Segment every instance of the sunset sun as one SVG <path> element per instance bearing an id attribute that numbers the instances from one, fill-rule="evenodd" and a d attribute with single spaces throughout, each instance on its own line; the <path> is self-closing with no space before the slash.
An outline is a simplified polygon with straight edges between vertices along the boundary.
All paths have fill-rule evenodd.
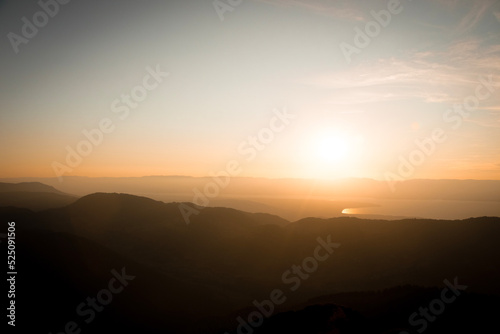
<path id="1" fill-rule="evenodd" d="M 349 132 L 333 129 L 335 130 L 327 130 L 319 133 L 311 139 L 309 150 L 310 159 L 318 164 L 329 165 L 335 165 L 339 167 L 348 167 L 361 152 L 361 145 L 363 142 L 363 137 Z"/>
<path id="2" fill-rule="evenodd" d="M 352 170 L 357 168 L 363 155 L 363 146 L 364 140 L 362 136 L 354 132 L 336 128 L 320 129 L 313 130 L 314 135 L 310 136 L 304 147 L 304 160 L 308 162 L 308 169 L 307 173 L 312 177 L 317 178 L 334 178 L 346 175 Z"/>
<path id="3" fill-rule="evenodd" d="M 314 149 L 316 157 L 320 161 L 325 163 L 340 162 L 348 158 L 352 148 L 349 138 L 344 135 L 338 134 L 324 134 L 318 138 Z"/>

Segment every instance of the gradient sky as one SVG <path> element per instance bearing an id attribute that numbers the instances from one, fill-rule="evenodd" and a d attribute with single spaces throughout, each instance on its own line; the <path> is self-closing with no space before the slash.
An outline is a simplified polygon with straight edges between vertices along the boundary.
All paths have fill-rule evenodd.
<path id="1" fill-rule="evenodd" d="M 354 44 L 356 26 L 362 30 L 373 18 L 370 11 L 387 10 L 388 1 L 296 0 L 244 0 L 220 19 L 211 1 L 139 1 L 73 0 L 59 8 L 59 12 L 15 53 L 8 36 L 10 32 L 20 35 L 24 17 L 31 21 L 40 8 L 34 0 L 0 1 L 0 173 L 0 177 L 54 176 L 53 161 L 65 164 L 67 146 L 74 148 L 84 137 L 81 130 L 96 128 L 103 118 L 111 119 L 115 128 L 80 164 L 64 175 L 101 176 L 186 175 L 204 176 L 224 169 L 229 160 L 239 161 L 242 169 L 240 176 L 322 178 L 353 177 L 384 178 L 384 173 L 397 171 L 400 156 L 407 157 L 416 149 L 415 140 L 429 137 L 436 128 L 442 129 L 447 138 L 409 177 L 414 178 L 449 178 L 500 179 L 500 1 L 440 0 L 401 0 L 401 11 L 348 63 L 340 47 L 342 43 Z M 143 82 L 147 67 L 157 67 L 171 74 L 122 120 L 111 108 L 113 101 Z M 249 162 L 237 149 L 245 140 L 269 125 L 275 110 L 285 109 L 296 117 Z M 459 124 L 443 120 L 448 109 L 474 95 L 480 76 L 495 81 L 496 90 Z"/>

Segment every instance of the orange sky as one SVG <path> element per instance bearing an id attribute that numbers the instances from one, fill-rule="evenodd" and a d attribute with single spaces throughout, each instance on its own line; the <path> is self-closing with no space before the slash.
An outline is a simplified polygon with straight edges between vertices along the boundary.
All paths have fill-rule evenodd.
<path id="1" fill-rule="evenodd" d="M 67 6 L 27 43 L 16 45 L 8 38 L 2 39 L 0 97 L 0 177 L 191 175 L 202 176 L 225 169 L 228 162 L 238 161 L 241 176 L 316 178 L 366 177 L 373 178 L 443 178 L 500 179 L 500 3 L 490 1 L 403 1 L 388 23 L 370 38 L 368 45 L 362 45 L 359 33 L 378 23 L 373 13 L 388 13 L 386 1 L 339 1 L 327 6 L 321 1 L 250 1 L 223 14 L 223 21 L 210 3 L 206 5 L 182 2 L 155 3 L 148 7 L 133 1 L 102 7 L 96 3 L 77 3 Z M 5 2 L 0 12 L 1 34 L 22 34 L 22 16 L 30 17 L 40 9 L 35 2 Z M 441 135 L 437 140 L 431 139 L 437 130 Z"/>

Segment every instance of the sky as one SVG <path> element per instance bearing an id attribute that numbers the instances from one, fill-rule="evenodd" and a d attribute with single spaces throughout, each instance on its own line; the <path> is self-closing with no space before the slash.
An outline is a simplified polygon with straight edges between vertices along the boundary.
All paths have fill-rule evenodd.
<path id="1" fill-rule="evenodd" d="M 363 1 L 325 0 L 108 1 L 0 0 L 0 177 L 32 177 L 181 175 L 202 176 L 225 173 L 255 177 L 326 178 L 358 177 L 395 180 L 417 178 L 500 179 L 500 1 L 440 0 Z"/>

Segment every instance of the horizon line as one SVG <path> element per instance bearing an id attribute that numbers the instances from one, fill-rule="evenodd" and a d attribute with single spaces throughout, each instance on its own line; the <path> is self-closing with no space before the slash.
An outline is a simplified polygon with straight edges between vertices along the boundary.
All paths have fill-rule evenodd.
<path id="1" fill-rule="evenodd" d="M 380 182 L 387 182 L 386 180 L 367 177 L 350 177 L 328 178 L 313 178 L 291 177 L 273 177 L 251 176 L 230 176 L 231 179 L 254 179 L 277 180 L 296 180 L 319 181 L 331 181 L 354 180 L 370 180 Z M 203 176 L 181 175 L 173 174 L 175 175 L 154 175 L 132 176 L 96 176 L 68 175 L 63 178 L 77 178 L 100 179 L 106 178 L 109 179 L 128 179 L 151 178 L 177 178 L 210 179 L 216 177 L 208 175 Z M 500 179 L 487 179 L 457 178 L 413 178 L 405 180 L 397 181 L 395 182 L 421 181 L 500 181 Z M 57 177 L 47 176 L 19 176 L 17 177 L 0 177 L 0 180 L 17 179 L 58 179 Z"/>

